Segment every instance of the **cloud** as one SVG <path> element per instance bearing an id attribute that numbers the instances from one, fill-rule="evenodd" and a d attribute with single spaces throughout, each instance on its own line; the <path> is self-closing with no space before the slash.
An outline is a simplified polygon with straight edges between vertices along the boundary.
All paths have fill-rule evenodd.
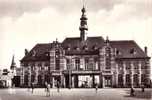
<path id="1" fill-rule="evenodd" d="M 25 13 L 33 12 L 37 13 L 41 11 L 42 9 L 50 7 L 55 9 L 59 11 L 61 13 L 70 13 L 76 11 L 81 8 L 83 4 L 82 5 L 82 0 L 10 0 L 0 0 L 0 17 L 10 16 L 13 17 L 19 17 Z M 131 8 L 132 11 L 131 11 L 133 15 L 140 16 L 142 15 L 147 16 L 152 15 L 151 11 L 152 7 L 152 1 L 150 0 L 86 0 L 85 3 L 85 4 L 89 11 L 96 12 L 100 11 L 100 10 L 104 9 L 108 11 L 111 11 L 120 5 L 121 5 L 121 7 L 117 9 L 121 9 L 122 5 L 123 6 L 127 7 L 126 6 Z"/>

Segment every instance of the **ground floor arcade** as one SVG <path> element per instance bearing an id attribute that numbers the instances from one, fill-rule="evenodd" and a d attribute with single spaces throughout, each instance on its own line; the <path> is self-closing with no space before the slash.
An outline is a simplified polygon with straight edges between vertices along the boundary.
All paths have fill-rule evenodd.
<path id="1" fill-rule="evenodd" d="M 96 84 L 99 88 L 110 87 L 130 87 L 132 84 L 135 87 L 140 87 L 141 84 L 147 84 L 148 82 L 148 77 L 146 75 L 140 74 L 133 74 L 135 75 L 129 74 L 108 74 L 110 73 L 106 74 L 98 71 L 94 72 L 90 71 L 76 72 L 72 71 L 70 72 L 62 72 L 64 73 L 58 72 L 53 72 L 52 74 L 40 75 L 36 76 L 32 75 L 26 75 L 24 76 L 24 80 L 22 80 L 21 85 L 29 86 L 32 82 L 39 86 L 44 86 L 45 81 L 46 82 L 50 83 L 53 88 L 57 86 L 57 82 L 61 83 L 60 84 L 60 87 L 67 88 L 92 88 L 96 86 Z"/>

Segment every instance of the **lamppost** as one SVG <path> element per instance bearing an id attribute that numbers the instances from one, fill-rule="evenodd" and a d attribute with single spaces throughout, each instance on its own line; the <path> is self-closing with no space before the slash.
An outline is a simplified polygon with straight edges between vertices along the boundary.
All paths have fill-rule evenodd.
<path id="1" fill-rule="evenodd" d="M 69 71 L 69 89 L 71 89 L 71 69 L 69 65 L 68 71 Z M 71 65 L 71 64 L 70 64 Z"/>
<path id="2" fill-rule="evenodd" d="M 72 81 L 72 75 L 71 77 L 72 73 L 72 69 L 71 69 L 73 65 L 72 62 L 73 58 L 71 56 L 67 67 L 68 68 L 68 72 L 69 84 L 69 89 L 71 89 Z M 67 57 L 67 59 L 68 59 L 68 58 Z"/>

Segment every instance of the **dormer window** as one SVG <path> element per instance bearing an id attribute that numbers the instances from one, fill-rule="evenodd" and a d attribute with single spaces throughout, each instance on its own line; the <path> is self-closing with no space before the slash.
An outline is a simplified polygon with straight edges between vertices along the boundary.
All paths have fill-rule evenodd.
<path id="1" fill-rule="evenodd" d="M 36 56 L 36 51 L 34 50 L 33 49 L 32 56 Z"/>
<path id="2" fill-rule="evenodd" d="M 77 46 L 76 50 L 80 50 L 79 46 L 78 48 Z"/>
<path id="3" fill-rule="evenodd" d="M 84 50 L 88 50 L 88 46 L 87 48 L 86 44 L 83 48 Z"/>
<path id="4" fill-rule="evenodd" d="M 47 52 L 44 54 L 47 56 L 49 56 L 49 53 Z"/>
<path id="5" fill-rule="evenodd" d="M 118 50 L 116 50 L 116 55 L 120 55 L 122 53 Z"/>
<path id="6" fill-rule="evenodd" d="M 97 50 L 97 46 L 95 44 L 92 48 L 92 49 Z"/>
<path id="7" fill-rule="evenodd" d="M 136 54 L 136 50 L 133 48 L 131 49 L 130 50 L 130 54 Z"/>
<path id="8" fill-rule="evenodd" d="M 68 47 L 67 50 L 70 50 L 70 47 Z"/>
<path id="9" fill-rule="evenodd" d="M 70 46 L 68 46 L 64 49 L 69 50 L 70 50 Z"/>
<path id="10" fill-rule="evenodd" d="M 80 48 L 79 47 L 75 47 L 75 50 L 80 50 Z"/>
<path id="11" fill-rule="evenodd" d="M 116 50 L 116 55 L 119 55 L 119 50 Z"/>

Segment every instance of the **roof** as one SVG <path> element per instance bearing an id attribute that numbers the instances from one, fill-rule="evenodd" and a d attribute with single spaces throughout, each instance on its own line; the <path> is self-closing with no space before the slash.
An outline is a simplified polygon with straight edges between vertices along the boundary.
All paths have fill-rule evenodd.
<path id="1" fill-rule="evenodd" d="M 63 41 L 62 45 L 64 49 L 69 48 L 71 49 L 69 50 L 75 50 L 76 47 L 77 49 L 77 47 L 82 50 L 85 46 L 86 47 L 90 50 L 94 47 L 96 46 L 98 48 L 103 46 L 104 44 L 104 39 L 101 37 L 87 37 L 86 41 L 81 41 L 81 39 L 77 37 L 75 38 L 67 38 Z"/>
<path id="2" fill-rule="evenodd" d="M 36 44 L 29 53 L 22 58 L 21 62 L 24 61 L 38 61 L 49 60 L 49 58 L 48 54 L 52 47 L 52 44 L 51 43 L 47 43 L 45 44 Z"/>
<path id="3" fill-rule="evenodd" d="M 99 53 L 99 48 L 101 48 L 106 45 L 104 44 L 106 43 L 102 37 L 88 37 L 87 40 L 82 42 L 80 38 L 76 37 L 77 38 L 67 38 L 61 43 L 60 43 L 63 49 L 65 50 L 65 54 L 68 55 L 98 55 Z M 121 41 L 110 41 L 110 46 L 119 53 L 116 56 L 116 58 L 146 58 L 148 57 L 143 50 L 139 47 L 135 41 L 131 40 L 125 40 Z M 45 60 L 49 61 L 50 57 L 49 56 L 49 51 L 54 47 L 54 43 L 48 43 L 44 44 L 36 44 L 30 52 L 25 56 L 23 58 L 21 61 L 47 61 Z M 69 48 L 71 49 L 68 49 Z"/>
<path id="4" fill-rule="evenodd" d="M 111 47 L 115 49 L 115 51 L 116 49 L 118 53 L 119 51 L 119 54 L 117 54 L 117 58 L 143 58 L 148 57 L 145 53 L 138 45 L 134 40 L 129 40 L 123 41 L 125 40 L 121 41 L 110 41 L 110 43 Z"/>

